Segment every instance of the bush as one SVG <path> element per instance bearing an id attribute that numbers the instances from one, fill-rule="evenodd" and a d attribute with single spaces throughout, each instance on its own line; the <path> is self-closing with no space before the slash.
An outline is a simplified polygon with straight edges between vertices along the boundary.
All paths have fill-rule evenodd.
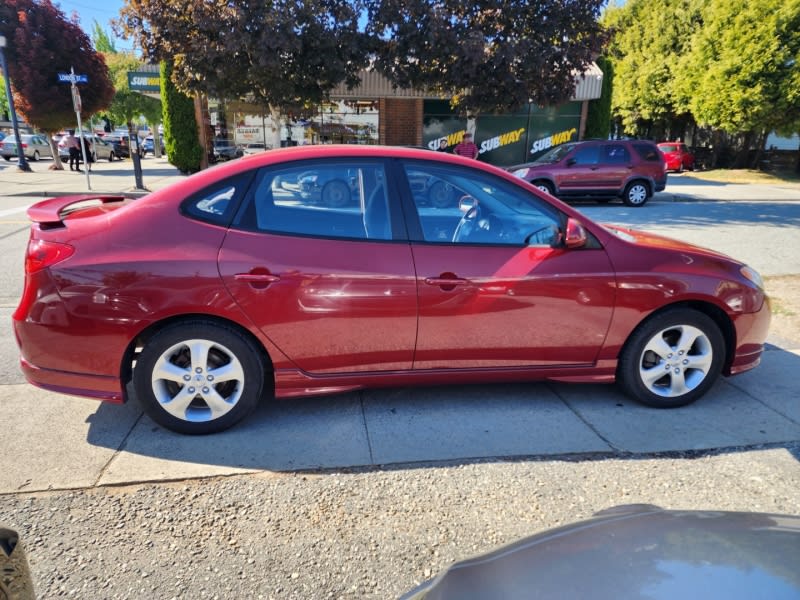
<path id="1" fill-rule="evenodd" d="M 585 138 L 590 139 L 607 139 L 610 133 L 611 117 L 611 100 L 613 85 L 613 68 L 610 60 L 603 57 L 599 57 L 596 61 L 597 65 L 603 72 L 603 78 L 601 96 L 599 99 L 589 101 L 585 134 Z"/>
<path id="2" fill-rule="evenodd" d="M 164 143 L 169 162 L 183 173 L 192 173 L 200 170 L 203 151 L 198 138 L 198 130 L 195 115 L 193 100 L 178 90 L 170 79 L 171 67 L 168 63 L 162 61 L 160 74 L 163 115 Z"/>

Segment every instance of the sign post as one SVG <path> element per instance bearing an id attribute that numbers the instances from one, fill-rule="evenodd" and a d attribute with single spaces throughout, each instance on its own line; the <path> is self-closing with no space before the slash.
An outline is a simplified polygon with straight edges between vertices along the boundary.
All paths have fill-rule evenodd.
<path id="1" fill-rule="evenodd" d="M 83 136 L 81 121 L 81 111 L 82 109 L 80 93 L 76 83 L 88 83 L 88 76 L 80 74 L 75 74 L 74 68 L 71 68 L 70 73 L 58 73 L 58 80 L 62 83 L 70 83 L 71 87 L 72 99 L 74 111 L 77 119 L 78 133 L 80 148 L 83 158 L 87 189 L 91 192 L 91 185 L 89 173 L 89 164 Z"/>

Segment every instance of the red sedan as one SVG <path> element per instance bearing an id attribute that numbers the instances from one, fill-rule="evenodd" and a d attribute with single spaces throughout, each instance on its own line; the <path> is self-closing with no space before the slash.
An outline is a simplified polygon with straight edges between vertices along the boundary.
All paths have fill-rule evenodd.
<path id="1" fill-rule="evenodd" d="M 663 142 L 656 145 L 664 156 L 667 170 L 681 172 L 685 170 L 694 170 L 695 164 L 695 156 L 683 142 Z"/>
<path id="2" fill-rule="evenodd" d="M 112 196 L 61 197 L 42 201 L 27 211 L 33 223 L 25 264 L 25 289 L 13 319 L 24 372 L 30 383 L 47 389 L 120 403 L 133 396 L 156 422 L 175 431 L 194 434 L 221 431 L 247 416 L 262 398 L 342 392 L 366 387 L 521 380 L 620 383 L 626 393 L 652 407 L 678 407 L 692 402 L 707 392 L 719 374 L 734 375 L 759 364 L 770 320 L 769 304 L 757 272 L 729 257 L 665 238 L 599 224 L 508 172 L 456 156 L 406 148 L 313 145 L 262 153 L 212 168 L 136 201 Z M 316 170 L 351 194 L 349 203 L 310 201 L 301 184 Z M 443 206 L 432 203 L 427 191 L 443 187 L 458 201 Z"/>

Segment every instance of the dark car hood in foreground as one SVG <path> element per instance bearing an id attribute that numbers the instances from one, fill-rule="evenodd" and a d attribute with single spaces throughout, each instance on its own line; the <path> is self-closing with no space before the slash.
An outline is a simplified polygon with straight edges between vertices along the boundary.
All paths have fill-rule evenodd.
<path id="1" fill-rule="evenodd" d="M 699 511 L 669 511 L 645 504 L 615 508 L 599 513 L 592 519 L 538 534 L 479 557 L 454 564 L 438 577 L 423 584 L 402 597 L 407 600 L 570 598 L 659 599 L 796 599 L 800 597 L 800 517 L 765 514 Z"/>

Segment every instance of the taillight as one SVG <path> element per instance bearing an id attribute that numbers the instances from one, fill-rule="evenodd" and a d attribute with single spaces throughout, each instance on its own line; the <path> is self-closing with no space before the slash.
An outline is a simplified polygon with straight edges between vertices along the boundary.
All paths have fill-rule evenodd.
<path id="1" fill-rule="evenodd" d="M 27 148 L 28 146 L 28 144 L 23 142 L 21 145 L 23 149 Z"/>
<path id="2" fill-rule="evenodd" d="M 68 244 L 38 240 L 30 240 L 27 250 L 25 261 L 25 272 L 30 274 L 42 270 L 69 258 L 74 252 L 74 248 Z"/>

